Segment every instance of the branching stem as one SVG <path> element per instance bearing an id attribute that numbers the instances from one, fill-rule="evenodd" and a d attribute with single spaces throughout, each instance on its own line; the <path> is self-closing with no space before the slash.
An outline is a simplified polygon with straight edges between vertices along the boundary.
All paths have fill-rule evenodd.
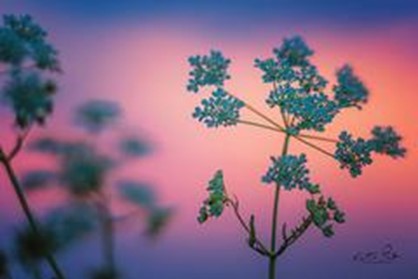
<path id="1" fill-rule="evenodd" d="M 239 210 L 239 202 L 237 199 L 233 200 L 229 198 L 228 199 L 227 201 L 226 201 L 228 205 L 231 205 L 232 209 L 240 224 L 246 232 L 247 232 L 249 236 L 251 233 L 250 229 L 247 223 L 246 223 Z M 256 245 L 250 247 L 259 253 L 264 256 L 270 256 L 270 252 L 269 251 L 260 239 L 256 236 L 254 236 Z"/>
<path id="2" fill-rule="evenodd" d="M 21 187 L 16 175 L 10 162 L 7 156 L 0 147 L 0 161 L 4 167 L 11 183 L 18 198 L 19 202 L 27 220 L 28 220 L 30 226 L 34 233 L 41 236 L 41 232 L 38 226 L 35 218 L 31 210 L 24 193 Z M 58 279 L 65 279 L 65 278 L 57 262 L 51 252 L 47 251 L 45 257 L 49 265 Z"/>

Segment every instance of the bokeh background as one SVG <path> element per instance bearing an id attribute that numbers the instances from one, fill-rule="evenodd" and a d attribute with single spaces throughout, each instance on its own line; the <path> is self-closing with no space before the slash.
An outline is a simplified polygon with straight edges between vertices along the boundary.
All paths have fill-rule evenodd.
<path id="1" fill-rule="evenodd" d="M 259 71 L 253 67 L 253 59 L 270 56 L 272 48 L 280 44 L 283 37 L 300 33 L 317 53 L 313 59 L 331 82 L 336 68 L 349 61 L 371 91 L 370 103 L 361 110 L 345 111 L 328 130 L 328 135 L 335 137 L 344 126 L 360 136 L 366 136 L 374 124 L 392 124 L 403 136 L 408 152 L 406 159 L 397 161 L 384 157 L 376 157 L 375 164 L 367 168 L 363 176 L 353 179 L 332 160 L 293 142 L 290 150 L 295 153 L 306 152 L 313 176 L 347 213 L 347 223 L 337 228 L 335 237 L 326 240 L 316 229 L 311 229 L 278 263 L 280 278 L 334 278 L 349 279 L 353 278 L 418 279 L 418 142 L 417 76 L 418 68 L 418 2 L 411 0 L 314 1 L 302 0 L 234 0 L 216 1 L 164 0 L 108 1 L 0 0 L 0 13 L 29 13 L 49 32 L 51 40 L 60 52 L 64 73 L 59 79 L 60 89 L 55 113 L 44 131 L 36 131 L 31 137 L 47 133 L 64 136 L 71 134 L 70 113 L 76 105 L 95 97 L 118 101 L 124 109 L 124 123 L 127 128 L 143 135 L 153 143 L 153 155 L 129 167 L 131 172 L 153 183 L 162 203 L 175 206 L 176 215 L 165 233 L 155 243 L 147 241 L 136 228 L 122 227 L 118 239 L 117 261 L 128 278 L 163 279 L 192 278 L 266 278 L 267 263 L 246 247 L 245 238 L 232 214 L 228 211 L 221 219 L 199 226 L 195 219 L 201 202 L 205 197 L 206 182 L 218 168 L 224 169 L 228 190 L 240 198 L 243 212 L 247 215 L 254 213 L 263 236 L 267 240 L 271 211 L 273 188 L 262 184 L 259 180 L 269 164 L 269 156 L 278 154 L 283 139 L 281 135 L 248 127 L 208 130 L 190 117 L 200 97 L 185 91 L 189 71 L 186 57 L 217 48 L 233 60 L 231 68 L 232 79 L 227 87 L 237 95 L 270 113 L 263 103 L 269 89 L 262 84 Z M 7 246 L 14 227 L 23 217 L 5 175 L 0 171 L 0 242 Z M 85 269 L 99 260 L 98 240 L 94 236 L 59 257 L 72 278 L 83 278 Z M 402 257 L 390 264 L 363 264 L 352 260 L 355 252 L 380 250 L 386 243 L 391 243 Z M 287 193 L 281 197 L 280 218 L 292 224 L 304 214 L 304 196 L 299 193 Z M 59 200 L 59 191 L 46 194 L 33 194 L 30 198 L 37 211 L 41 212 Z M 22 154 L 16 161 L 16 167 L 20 172 L 43 163 L 31 154 Z M 1 114 L 1 141 L 6 145 L 11 142 L 8 131 L 9 122 L 5 114 Z"/>

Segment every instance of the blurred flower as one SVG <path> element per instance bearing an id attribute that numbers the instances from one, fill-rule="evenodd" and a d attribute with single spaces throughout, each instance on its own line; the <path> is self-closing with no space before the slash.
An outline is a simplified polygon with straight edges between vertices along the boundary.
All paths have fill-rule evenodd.
<path id="1" fill-rule="evenodd" d="M 102 100 L 92 100 L 82 105 L 76 110 L 75 117 L 75 122 L 84 129 L 88 132 L 93 133 L 97 133 L 101 132 L 110 125 L 118 118 L 121 116 L 121 110 L 119 106 L 115 103 L 110 101 Z"/>
<path id="2" fill-rule="evenodd" d="M 385 127 L 377 126 L 372 129 L 372 138 L 368 141 L 374 151 L 378 153 L 389 155 L 393 158 L 404 157 L 406 152 L 406 149 L 400 145 L 402 138 L 401 136 L 397 134 L 395 130 L 391 126 Z"/>
<path id="3" fill-rule="evenodd" d="M 360 109 L 362 104 L 367 103 L 369 93 L 367 89 L 358 77 L 354 73 L 352 67 L 348 65 L 344 65 L 342 68 L 337 71 L 337 79 L 338 83 L 334 87 L 335 99 L 339 107 L 343 108 L 348 107 L 356 107 Z"/>

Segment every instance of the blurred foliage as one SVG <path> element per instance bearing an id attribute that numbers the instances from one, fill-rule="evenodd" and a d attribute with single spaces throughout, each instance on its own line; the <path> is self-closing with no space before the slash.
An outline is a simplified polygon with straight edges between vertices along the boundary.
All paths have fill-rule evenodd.
<path id="1" fill-rule="evenodd" d="M 59 187 L 68 195 L 69 204 L 52 210 L 41 220 L 54 251 L 62 251 L 80 241 L 88 235 L 98 230 L 107 244 L 102 243 L 104 262 L 103 266 L 91 274 L 92 278 L 119 278 L 116 273 L 117 268 L 112 260 L 114 251 L 114 236 L 117 222 L 121 220 L 131 220 L 142 219 L 146 235 L 153 239 L 160 234 L 171 218 L 173 212 L 171 208 L 160 206 L 157 202 L 157 195 L 150 184 L 132 179 L 119 178 L 119 171 L 124 165 L 124 161 L 143 157 L 150 154 L 150 144 L 142 138 L 132 134 L 126 135 L 114 132 L 119 130 L 117 124 L 122 112 L 118 105 L 110 101 L 104 100 L 94 100 L 81 105 L 75 111 L 74 117 L 76 126 L 86 133 L 82 139 L 66 139 L 47 136 L 37 138 L 30 143 L 29 149 L 46 155 L 53 159 L 56 163 L 54 170 L 31 170 L 24 175 L 23 184 L 27 191 L 45 189 L 52 187 Z M 129 203 L 138 209 L 134 213 L 128 212 L 124 218 L 117 218 L 112 214 L 111 205 L 115 201 Z M 109 143 L 100 144 L 98 135 L 108 133 L 117 140 L 117 150 L 109 150 Z M 24 254 L 26 248 L 33 250 L 28 245 L 20 248 L 20 254 Z M 119 195 L 113 195 L 113 186 L 118 190 Z M 29 253 L 26 257 L 38 255 Z"/>
<path id="2" fill-rule="evenodd" d="M 98 133 L 103 131 L 107 128 L 119 118 L 121 114 L 121 110 L 119 106 L 115 103 L 110 101 L 104 100 L 92 100 L 80 106 L 77 110 L 75 116 L 75 123 L 87 131 L 91 133 Z"/>
<path id="3" fill-rule="evenodd" d="M 53 98 L 57 90 L 57 85 L 47 74 L 61 72 L 57 50 L 47 41 L 48 33 L 44 30 L 27 15 L 20 16 L 10 15 L 5 15 L 3 18 L 3 24 L 0 28 L 0 75 L 4 75 L 3 83 L 0 89 L 0 98 L 3 104 L 13 111 L 16 126 L 21 129 L 25 129 L 34 124 L 43 125 L 47 118 L 53 111 Z"/>

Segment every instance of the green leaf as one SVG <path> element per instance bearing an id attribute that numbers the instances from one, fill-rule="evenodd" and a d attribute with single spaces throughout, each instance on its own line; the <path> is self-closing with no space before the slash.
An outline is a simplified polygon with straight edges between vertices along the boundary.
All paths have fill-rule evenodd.
<path id="1" fill-rule="evenodd" d="M 313 213 L 313 221 L 317 227 L 321 227 L 328 221 L 329 217 L 329 215 L 326 209 L 321 207 L 320 208 L 316 208 L 316 209 Z"/>
<path id="2" fill-rule="evenodd" d="M 199 213 L 198 220 L 199 223 L 203 223 L 211 217 L 219 217 L 223 212 L 225 205 L 227 201 L 227 196 L 225 192 L 224 180 L 223 179 L 223 174 L 221 170 L 218 170 L 208 184 L 207 190 L 209 194 L 209 197 L 205 199 Z"/>
<path id="3" fill-rule="evenodd" d="M 45 221 L 43 222 L 45 227 L 51 232 L 58 249 L 62 250 L 71 246 L 75 242 L 80 240 L 94 230 L 97 226 L 96 221 L 97 217 L 96 212 L 92 207 L 84 203 L 76 203 L 69 206 L 55 209 L 48 214 Z"/>
<path id="4" fill-rule="evenodd" d="M 335 222 L 340 223 L 344 223 L 345 221 L 345 213 L 341 211 L 337 210 L 334 213 L 334 218 Z"/>
<path id="5" fill-rule="evenodd" d="M 306 188 L 309 193 L 312 194 L 319 194 L 320 192 L 320 188 L 319 184 L 314 184 L 310 183 Z"/>
<path id="6" fill-rule="evenodd" d="M 121 108 L 115 103 L 111 101 L 103 100 L 92 100 L 80 106 L 76 111 L 75 119 L 75 123 L 84 128 L 88 132 L 93 133 L 99 133 L 112 124 L 121 116 Z"/>
<path id="7" fill-rule="evenodd" d="M 142 139 L 134 136 L 128 136 L 130 137 L 126 137 L 122 138 L 119 144 L 119 149 L 122 154 L 129 157 L 142 157 L 148 155 L 151 151 L 149 144 Z"/>
<path id="8" fill-rule="evenodd" d="M 316 203 L 314 199 L 308 199 L 306 202 L 306 207 L 309 212 L 313 214 L 316 210 L 317 206 L 316 207 Z"/>
<path id="9" fill-rule="evenodd" d="M 170 219 L 172 218 L 173 214 L 173 209 L 169 208 L 163 208 L 159 207 L 161 208 L 153 208 L 149 214 L 148 213 L 146 234 L 150 237 L 154 237 L 158 236 L 167 225 Z"/>
<path id="10" fill-rule="evenodd" d="M 21 184 L 24 189 L 27 190 L 33 190 L 42 189 L 51 185 L 51 184 L 57 177 L 56 173 L 52 172 L 53 171 L 41 170 L 33 170 L 35 171 L 30 171 L 24 174 L 21 180 Z"/>
<path id="11" fill-rule="evenodd" d="M 156 202 L 156 198 L 151 186 L 147 184 L 141 182 L 131 181 L 122 181 L 118 183 L 118 188 L 120 196 L 125 200 L 129 202 L 145 208 L 150 208 L 154 206 Z"/>
<path id="12" fill-rule="evenodd" d="M 331 209 L 332 210 L 337 210 L 337 207 L 335 202 L 330 196 L 327 201 L 327 208 Z"/>
<path id="13" fill-rule="evenodd" d="M 322 227 L 322 231 L 325 237 L 329 237 L 328 238 L 333 236 L 334 235 L 334 231 L 332 225 L 330 225 L 332 224 L 328 225 L 323 228 Z"/>

